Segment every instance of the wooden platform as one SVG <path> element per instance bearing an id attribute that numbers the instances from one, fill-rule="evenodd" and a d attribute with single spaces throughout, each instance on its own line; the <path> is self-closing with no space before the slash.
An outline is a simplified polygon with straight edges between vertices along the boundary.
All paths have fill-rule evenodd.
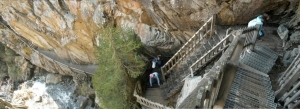
<path id="1" fill-rule="evenodd" d="M 165 100 L 164 99 L 162 95 L 162 90 L 161 89 L 156 87 L 157 88 L 147 88 L 147 90 L 144 96 L 146 98 L 152 101 L 165 105 L 167 105 L 167 101 Z"/>

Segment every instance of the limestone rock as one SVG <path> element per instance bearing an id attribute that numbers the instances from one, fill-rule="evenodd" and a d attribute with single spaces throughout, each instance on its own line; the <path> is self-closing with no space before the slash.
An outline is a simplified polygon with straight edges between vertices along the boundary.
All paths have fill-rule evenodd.
<path id="1" fill-rule="evenodd" d="M 34 98 L 34 101 L 37 102 L 42 102 L 42 96 L 38 96 Z"/>
<path id="2" fill-rule="evenodd" d="M 61 77 L 61 75 L 57 74 L 48 73 L 46 79 L 46 83 L 49 84 L 56 84 L 60 82 L 61 80 L 62 75 Z"/>
<path id="3" fill-rule="evenodd" d="M 156 53 L 164 55 L 170 55 L 174 53 L 176 53 L 176 51 L 172 51 L 170 50 L 177 49 L 180 47 L 180 42 L 169 34 L 168 34 L 164 31 L 159 29 L 159 28 L 149 26 L 149 25 L 144 24 L 140 24 L 138 30 L 139 28 L 138 35 L 140 36 L 142 43 L 144 43 L 146 47 L 144 48 L 151 53 Z M 161 50 L 163 51 L 160 51 Z"/>
<path id="4" fill-rule="evenodd" d="M 160 54 L 164 56 L 171 56 L 203 25 L 205 21 L 209 19 L 213 14 L 217 14 L 217 24 L 226 25 L 245 24 L 258 15 L 265 12 L 272 14 L 271 19 L 271 23 L 280 23 L 285 24 L 290 28 L 299 29 L 299 0 L 244 0 L 240 1 L 232 0 L 146 0 L 58 0 L 24 0 L 2 0 L 0 7 L 0 13 L 2 17 L 1 21 L 10 26 L 12 30 L 28 40 L 35 46 L 41 49 L 54 51 L 60 57 L 71 61 L 76 64 L 97 64 L 94 52 L 97 45 L 97 40 L 99 36 L 99 30 L 103 27 L 109 24 L 114 24 L 121 27 L 133 29 L 145 45 L 146 50 L 152 55 L 156 54 Z M 30 52 L 25 52 L 23 57 L 30 56 Z M 12 49 L 17 45 L 8 44 Z M 3 32 L 7 36 L 8 32 Z"/>
<path id="5" fill-rule="evenodd" d="M 290 37 L 290 40 L 295 43 L 299 43 L 300 41 L 300 31 L 298 31 L 294 32 Z"/>
<path id="6" fill-rule="evenodd" d="M 292 5 L 296 8 L 294 9 L 298 9 L 294 11 L 294 10 L 291 11 L 296 13 L 291 17 L 290 16 L 291 20 L 288 20 L 284 23 L 286 24 L 290 27 L 288 28 L 298 29 L 299 31 L 300 27 L 300 24 L 299 26 L 300 20 L 300 2 L 296 3 L 298 2 L 292 2 Z M 295 6 L 299 5 L 298 6 L 298 7 Z"/>
<path id="7" fill-rule="evenodd" d="M 289 31 L 284 25 L 280 25 L 277 30 L 277 32 L 280 38 L 284 40 L 287 40 Z"/>

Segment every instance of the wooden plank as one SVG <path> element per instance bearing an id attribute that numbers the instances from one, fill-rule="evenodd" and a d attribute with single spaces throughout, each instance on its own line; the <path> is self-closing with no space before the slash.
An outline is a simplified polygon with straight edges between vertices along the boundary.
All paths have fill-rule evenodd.
<path id="1" fill-rule="evenodd" d="M 214 35 L 215 27 L 216 15 L 215 14 L 211 17 L 213 17 L 211 22 L 211 26 L 210 31 L 211 29 L 210 36 L 211 37 Z"/>
<path id="2" fill-rule="evenodd" d="M 254 49 L 254 45 L 256 41 L 258 33 L 259 27 L 261 25 L 256 25 L 256 28 L 253 35 L 251 43 L 254 43 L 250 45 L 250 50 L 253 50 Z"/>
<path id="3" fill-rule="evenodd" d="M 220 52 L 222 51 L 219 52 L 207 61 L 206 62 L 200 61 L 200 63 L 193 63 L 196 65 L 190 67 L 194 70 L 192 71 L 196 71 L 200 68 L 203 67 L 206 63 L 207 62 L 211 61 L 213 59 L 218 55 L 223 52 Z M 180 81 L 183 82 L 184 82 L 187 77 L 191 75 L 187 75 L 183 80 Z M 227 48 L 229 46 L 226 46 L 223 50 Z M 200 64 L 200 67 L 197 65 Z M 195 69 L 195 67 L 196 67 L 196 68 Z"/>
<path id="4" fill-rule="evenodd" d="M 176 59 L 176 57 L 175 59 L 173 55 L 171 62 L 172 64 L 169 69 L 166 70 L 168 70 L 166 74 L 165 72 L 165 75 L 169 74 L 171 71 L 169 70 L 173 70 L 175 66 L 181 62 L 182 60 L 186 58 L 189 53 L 190 55 L 191 50 L 193 48 L 198 47 L 196 46 L 200 44 L 198 42 L 198 44 L 194 46 L 193 47 L 192 46 L 190 50 L 189 48 L 183 48 L 181 49 L 183 50 L 179 53 L 178 54 L 178 55 L 184 52 L 183 51 L 185 51 L 183 56 L 179 57 L 179 61 L 178 59 L 176 62 L 172 61 Z M 170 64 L 170 60 L 168 64 L 167 62 L 168 66 Z M 189 44 L 186 44 L 187 47 L 188 47 Z M 209 34 L 205 34 L 205 36 L 207 35 Z"/>
<path id="5" fill-rule="evenodd" d="M 164 83 L 166 81 L 165 77 L 165 73 L 163 68 L 161 68 L 162 75 Z"/>
<path id="6" fill-rule="evenodd" d="M 214 49 L 218 46 L 216 45 L 219 45 L 220 44 L 228 38 L 229 38 L 230 35 L 229 35 L 223 39 L 221 39 L 223 40 L 219 42 L 215 45 L 217 46 L 214 46 L 211 50 L 207 51 L 203 56 L 192 65 L 192 66 L 196 65 L 194 64 L 197 63 L 203 59 L 203 57 L 204 59 L 206 55 L 212 51 L 212 49 Z"/>

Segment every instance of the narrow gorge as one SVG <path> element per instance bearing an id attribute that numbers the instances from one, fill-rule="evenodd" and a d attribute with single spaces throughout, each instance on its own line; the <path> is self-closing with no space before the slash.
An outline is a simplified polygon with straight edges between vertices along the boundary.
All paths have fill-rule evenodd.
<path id="1" fill-rule="evenodd" d="M 107 64 L 96 61 L 102 56 L 96 53 L 107 53 L 96 50 L 102 43 L 100 39 L 104 37 L 101 31 L 109 26 L 119 27 L 125 29 L 132 29 L 135 37 L 141 42 L 142 50 L 139 58 L 149 64 L 155 56 L 160 55 L 165 59 L 170 59 L 195 33 L 211 16 L 216 15 L 216 24 L 219 30 L 225 31 L 230 27 L 247 27 L 247 23 L 254 18 L 261 14 L 266 13 L 270 15 L 270 19 L 265 26 L 274 26 L 285 25 L 290 31 L 289 35 L 294 34 L 295 44 L 300 42 L 300 0 L 0 0 L 0 71 L 1 69 L 0 78 L 1 82 L 0 95 L 1 101 L 4 105 L 0 105 L 1 108 L 53 109 L 87 109 L 110 108 L 104 107 L 101 103 L 101 98 L 98 98 L 94 86 L 97 85 L 92 83 L 93 76 L 97 70 L 103 70 L 98 68 L 99 64 Z M 147 66 L 140 72 L 142 73 L 147 70 Z"/>

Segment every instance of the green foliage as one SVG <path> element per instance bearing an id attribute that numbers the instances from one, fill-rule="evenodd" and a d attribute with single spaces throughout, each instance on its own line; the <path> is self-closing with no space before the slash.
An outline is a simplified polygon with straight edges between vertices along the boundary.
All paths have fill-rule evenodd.
<path id="1" fill-rule="evenodd" d="M 14 64 L 14 59 L 16 55 L 16 54 L 12 49 L 6 48 L 5 51 L 5 56 L 4 61 L 9 64 Z"/>
<path id="2" fill-rule="evenodd" d="M 11 49 L 0 43 L 0 52 L 1 50 L 0 57 L 0 71 L 1 71 L 0 75 L 0 79 L 4 78 L 5 76 L 9 76 L 14 81 L 22 80 L 23 76 L 22 71 L 21 73 L 21 69 L 18 63 L 15 62 L 16 55 L 17 56 L 18 56 L 16 52 Z"/>
<path id="3" fill-rule="evenodd" d="M 20 80 L 22 79 L 22 75 L 20 66 L 18 66 L 14 60 L 15 60 L 16 54 L 12 49 L 6 48 L 5 51 L 4 61 L 7 67 L 8 71 L 8 77 L 9 75 L 12 79 L 13 80 Z"/>
<path id="4" fill-rule="evenodd" d="M 8 75 L 14 80 L 18 80 L 22 79 L 22 77 L 21 70 L 19 66 L 12 64 L 8 64 L 7 62 L 8 71 Z"/>
<path id="5" fill-rule="evenodd" d="M 86 95 L 87 95 L 87 88 L 88 86 L 86 82 L 85 82 L 81 85 L 80 90 L 81 94 Z"/>
<path id="6" fill-rule="evenodd" d="M 99 68 L 95 73 L 92 80 L 94 87 L 102 105 L 107 108 L 117 109 L 128 108 L 132 108 L 134 102 L 132 98 L 133 91 L 134 87 L 134 78 L 138 77 L 141 73 L 142 69 L 143 69 L 145 64 L 138 55 L 138 51 L 141 47 L 141 43 L 136 37 L 133 31 L 129 30 L 124 30 L 119 28 L 115 28 L 110 26 L 101 30 L 101 37 L 99 40 L 99 46 L 97 49 L 97 59 L 99 64 Z"/>

